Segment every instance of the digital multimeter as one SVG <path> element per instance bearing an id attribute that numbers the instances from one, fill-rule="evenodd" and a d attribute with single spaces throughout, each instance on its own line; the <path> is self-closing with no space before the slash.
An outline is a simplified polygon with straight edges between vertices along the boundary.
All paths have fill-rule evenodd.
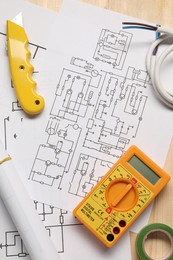
<path id="1" fill-rule="evenodd" d="M 112 247 L 138 217 L 157 195 L 164 187 L 170 179 L 170 176 L 156 164 L 139 149 L 135 146 L 131 146 L 117 162 L 80 203 L 74 210 L 73 214 L 89 229 L 108 247 Z"/>

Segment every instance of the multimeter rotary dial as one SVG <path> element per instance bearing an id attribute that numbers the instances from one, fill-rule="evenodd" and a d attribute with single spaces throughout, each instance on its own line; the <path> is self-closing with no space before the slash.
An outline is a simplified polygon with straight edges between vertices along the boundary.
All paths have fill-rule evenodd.
<path id="1" fill-rule="evenodd" d="M 105 195 L 106 196 L 106 200 L 109 206 L 117 211 L 127 211 L 134 207 L 138 200 L 138 192 L 136 186 L 129 180 L 121 178 L 118 179 L 113 181 L 108 185 Z"/>

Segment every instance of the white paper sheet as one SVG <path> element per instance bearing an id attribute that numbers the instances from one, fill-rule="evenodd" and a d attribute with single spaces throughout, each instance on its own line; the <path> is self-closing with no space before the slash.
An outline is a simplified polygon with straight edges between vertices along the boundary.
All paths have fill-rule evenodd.
<path id="1" fill-rule="evenodd" d="M 46 94 L 49 110 L 49 114 L 45 113 L 44 122 L 40 127 L 40 121 L 35 121 L 33 134 L 35 140 L 34 145 L 24 134 L 22 144 L 26 146 L 29 140 L 33 152 L 31 157 L 31 149 L 22 156 L 24 162 L 27 158 L 28 181 L 27 185 L 31 196 L 39 201 L 72 211 L 77 204 L 101 178 L 131 144 L 136 144 L 157 163 L 163 166 L 172 135 L 173 128 L 170 124 L 173 116 L 171 111 L 158 100 L 153 91 L 145 66 L 145 59 L 148 48 L 155 38 L 155 33 L 147 31 L 128 31 L 122 30 L 122 22 L 138 20 L 126 16 L 74 1 L 65 1 L 60 15 L 52 29 L 46 61 L 42 69 L 42 76 L 39 80 L 51 88 Z M 111 259 L 115 257 L 126 259 L 131 259 L 129 233 L 128 231 L 112 249 L 107 249 L 84 227 L 75 227 L 72 234 L 64 235 L 65 250 L 61 255 L 63 259 L 73 258 Z M 136 232 L 148 223 L 151 205 L 129 229 Z"/>
<path id="2" fill-rule="evenodd" d="M 145 59 L 148 48 L 155 38 L 155 33 L 146 31 L 128 31 L 122 30 L 122 22 L 136 20 L 129 17 L 77 2 L 66 1 L 58 21 L 57 19 L 50 38 L 49 51 L 46 60 L 48 66 L 43 69 L 41 82 L 49 86 L 54 93 L 48 96 L 49 111 L 45 125 L 33 147 L 36 156 L 27 162 L 31 166 L 28 176 L 28 186 L 32 196 L 40 201 L 72 211 L 77 204 L 91 189 L 131 144 L 136 144 L 157 163 L 163 166 L 173 131 L 170 125 L 173 116 L 172 111 L 165 107 L 155 96 L 145 66 Z M 61 257 L 65 259 L 69 257 L 74 258 L 112 259 L 114 257 L 125 259 L 130 259 L 131 255 L 130 248 L 129 232 L 127 232 L 113 248 L 108 250 L 86 229 L 81 227 L 82 233 L 75 229 L 72 235 L 65 236 L 64 240 L 68 248 Z M 130 230 L 138 232 L 148 221 L 151 207 L 149 207 L 132 226 Z M 27 139 L 25 135 L 23 142 Z"/>
<path id="3" fill-rule="evenodd" d="M 72 211 L 77 204 L 92 188 L 117 160 L 130 145 L 136 144 L 157 163 L 163 166 L 164 161 L 173 132 L 173 128 L 170 124 L 173 116 L 172 111 L 166 107 L 158 100 L 153 91 L 145 66 L 146 53 L 151 43 L 155 38 L 155 33 L 143 30 L 122 30 L 122 22 L 136 19 L 81 3 L 73 1 L 66 1 L 61 14 L 53 29 L 49 44 L 49 50 L 45 65 L 42 72 L 42 81 L 54 91 L 49 92 L 49 113 L 47 121 L 43 129 L 39 132 L 40 138 L 38 143 L 35 157 L 33 162 L 29 162 L 32 166 L 28 179 L 29 190 L 33 190 L 33 197 L 46 203 Z M 26 135 L 23 141 L 27 140 Z M 37 145 L 34 144 L 34 151 Z"/>
<path id="4" fill-rule="evenodd" d="M 60 17 L 52 17 L 53 13 L 45 20 L 46 10 L 42 22 L 40 9 L 26 7 L 26 17 L 25 22 L 30 39 L 36 44 L 47 47 L 46 58 L 42 59 L 42 51 L 32 63 L 41 73 L 32 75 L 37 78 L 39 92 L 45 97 L 46 104 L 45 109 L 41 115 L 31 120 L 24 115 L 22 111 L 11 112 L 11 107 L 6 109 L 6 105 L 15 99 L 10 90 L 4 94 L 4 83 L 9 87 L 10 79 L 9 73 L 5 69 L 0 86 L 3 92 L 1 130 L 4 137 L 4 142 L 9 150 L 33 200 L 43 202 L 50 205 L 35 202 L 36 207 L 50 235 L 57 247 L 57 251 L 61 254 L 62 259 L 111 259 L 115 258 L 130 259 L 130 248 L 129 233 L 128 231 L 112 249 L 108 249 L 100 242 L 68 212 L 57 208 L 72 210 L 91 188 L 131 144 L 135 143 L 160 165 L 164 163 L 173 130 L 170 124 L 172 120 L 172 112 L 160 103 L 153 92 L 145 68 L 145 61 L 146 51 L 155 37 L 154 32 L 140 31 L 125 31 L 121 29 L 122 21 L 137 20 L 129 17 L 71 0 L 65 1 Z M 2 205 L 1 212 L 3 227 L 0 231 L 1 246 L 0 253 L 3 259 L 29 259 L 17 236 L 18 245 L 14 244 L 15 229 Z M 148 208 L 129 230 L 138 231 L 147 223 L 150 210 Z M 25 5 L 21 1 L 19 6 L 14 8 L 10 18 L 14 17 L 23 7 L 25 11 Z M 4 54 L 2 68 L 7 67 L 7 58 L 3 48 L 0 50 Z M 30 16 L 34 17 L 38 29 L 32 25 Z M 2 21 L 4 33 L 6 16 L 4 16 Z M 10 238 L 6 235 L 11 231 Z M 38 33 L 40 28 L 42 37 Z M 48 34 L 51 29 L 53 34 Z M 12 115 L 17 113 L 17 118 Z M 10 256 L 11 251 L 15 256 Z"/>
<path id="5" fill-rule="evenodd" d="M 38 75 L 41 63 L 46 51 L 49 32 L 49 29 L 52 25 L 57 14 L 56 13 L 19 0 L 12 1 L 8 0 L 6 1 L 0 1 L 0 129 L 1 139 L 4 144 L 4 146 L 12 157 L 16 156 L 20 158 L 20 153 L 23 153 L 27 147 L 23 150 L 19 151 L 19 144 L 21 141 L 21 137 L 23 130 L 23 126 L 27 125 L 26 129 L 27 129 L 28 134 L 33 132 L 29 130 L 30 122 L 34 120 L 27 117 L 23 112 L 17 101 L 11 82 L 8 60 L 6 49 L 6 19 L 12 20 L 18 13 L 22 12 L 24 28 L 29 39 L 29 43 L 28 47 L 32 55 L 31 62 L 35 68 L 33 77 L 38 84 L 36 90 L 40 95 L 44 95 L 44 86 L 40 86 L 38 80 Z M 9 259 L 7 260 L 16 259 L 29 259 L 28 253 L 27 253 L 16 229 L 1 200 L 0 201 L 0 259 L 2 260 Z M 22 166 L 22 161 L 19 159 L 19 163 L 14 160 L 17 169 L 23 169 L 26 167 Z M 24 171 L 20 171 L 23 182 L 25 177 Z M 15 154 L 19 152 L 19 156 Z M 48 225 L 48 223 L 44 225 Z M 49 224 L 51 226 L 50 221 Z"/>

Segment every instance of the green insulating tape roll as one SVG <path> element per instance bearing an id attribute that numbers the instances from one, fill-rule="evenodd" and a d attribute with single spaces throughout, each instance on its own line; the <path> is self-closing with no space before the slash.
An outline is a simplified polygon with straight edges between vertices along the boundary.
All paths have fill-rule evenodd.
<path id="1" fill-rule="evenodd" d="M 144 245 L 145 241 L 147 238 L 149 234 L 153 233 L 158 231 L 165 234 L 169 239 L 171 246 L 170 250 L 169 251 L 166 256 L 159 258 L 156 259 L 159 260 L 173 260 L 173 229 L 170 227 L 164 224 L 159 223 L 156 223 L 148 225 L 141 230 L 136 239 L 136 250 L 141 260 L 155 260 L 152 258 L 146 253 Z"/>

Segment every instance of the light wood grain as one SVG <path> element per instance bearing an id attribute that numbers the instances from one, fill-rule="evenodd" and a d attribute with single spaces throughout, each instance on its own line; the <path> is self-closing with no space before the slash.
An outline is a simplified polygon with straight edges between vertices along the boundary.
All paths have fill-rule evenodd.
<path id="1" fill-rule="evenodd" d="M 111 0 L 81 0 L 81 1 L 104 8 L 142 19 L 156 24 L 161 24 L 173 28 L 173 0 Z M 168 186 L 157 198 L 154 203 L 149 223 L 160 222 L 164 223 L 173 227 L 173 181 L 171 181 Z M 58 11 L 60 8 L 63 0 L 26 0 L 28 1 L 53 10 Z M 156 251 L 157 253 L 157 257 L 163 254 L 168 247 L 166 242 L 166 244 L 162 242 L 163 244 L 162 246 L 154 240 L 150 244 L 148 251 L 152 257 L 156 257 Z M 165 169 L 173 176 L 173 165 L 172 161 L 173 155 L 173 142 L 172 140 L 165 164 Z M 136 234 L 131 233 L 131 241 L 132 255 L 132 259 L 135 260 L 139 259 L 136 254 L 135 248 L 135 244 Z"/>
<path id="2" fill-rule="evenodd" d="M 81 0 L 81 1 L 94 5 L 98 6 L 115 11 L 132 16 L 152 22 L 158 24 L 156 23 L 162 24 L 166 26 L 173 27 L 173 1 L 171 0 L 117 0 Z M 64 0 L 26 0 L 28 1 L 50 9 L 58 11 L 63 1 Z"/>
<path id="3" fill-rule="evenodd" d="M 164 169 L 169 173 L 171 177 L 170 181 L 166 187 L 155 199 L 151 214 L 149 221 L 149 224 L 154 223 L 163 223 L 171 227 L 173 227 L 173 139 L 172 141 L 168 153 L 165 164 Z M 150 247 L 148 250 L 149 254 L 153 257 L 158 258 L 158 256 L 165 253 L 168 249 L 168 241 L 164 241 L 164 236 L 163 239 L 154 239 L 150 241 Z"/>
<path id="4" fill-rule="evenodd" d="M 163 223 L 171 227 L 173 227 L 173 139 L 172 139 L 164 167 L 165 171 L 166 171 L 170 174 L 171 178 L 170 182 L 167 185 L 160 194 L 156 197 L 152 210 L 149 221 L 149 224 L 154 223 Z M 157 240 L 157 237 L 152 238 L 146 246 L 147 253 L 153 258 L 156 259 L 164 255 L 168 252 L 170 245 L 169 240 L 166 240 L 164 235 L 159 237 L 161 238 Z M 135 242 L 137 234 L 131 232 L 130 236 L 131 238 L 131 246 L 132 260 L 137 260 L 139 259 L 135 251 Z"/>

